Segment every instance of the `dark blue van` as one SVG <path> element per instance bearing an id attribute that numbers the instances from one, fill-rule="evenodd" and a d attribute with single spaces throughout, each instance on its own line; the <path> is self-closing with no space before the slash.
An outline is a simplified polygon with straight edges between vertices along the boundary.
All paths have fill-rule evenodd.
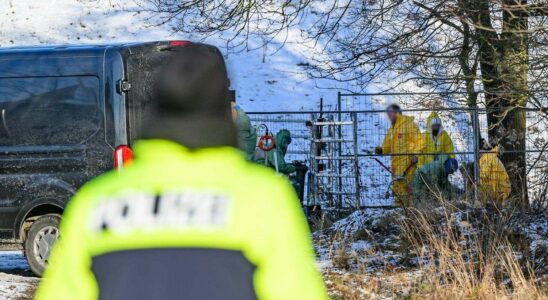
<path id="1" fill-rule="evenodd" d="M 31 269 L 39 276 L 44 271 L 52 245 L 59 236 L 58 224 L 65 205 L 79 187 L 92 178 L 113 168 L 122 169 L 125 162 L 131 159 L 131 147 L 134 140 L 139 134 L 141 123 L 151 99 L 151 82 L 155 67 L 170 54 L 170 50 L 190 43 L 185 41 L 157 42 L 94 46 L 71 46 L 0 49 L 0 231 L 12 242 L 22 245 Z"/>

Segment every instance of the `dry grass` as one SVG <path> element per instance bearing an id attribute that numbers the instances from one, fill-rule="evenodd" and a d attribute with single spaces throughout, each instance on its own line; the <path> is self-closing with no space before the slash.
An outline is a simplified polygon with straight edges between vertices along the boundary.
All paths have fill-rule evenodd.
<path id="1" fill-rule="evenodd" d="M 384 216 L 376 223 L 377 230 L 385 231 L 394 230 L 388 224 L 399 223 L 399 248 L 393 248 L 388 245 L 377 246 L 367 227 L 350 236 L 346 236 L 336 231 L 328 242 L 328 255 L 331 259 L 333 269 L 324 269 L 324 277 L 332 299 L 481 299 L 548 299 L 546 284 L 536 277 L 526 257 L 528 246 L 523 246 L 509 234 L 510 224 L 515 221 L 515 212 L 492 206 L 477 208 L 438 200 L 435 204 L 427 205 L 428 209 L 407 209 L 403 213 Z M 357 253 L 348 248 L 356 240 L 371 241 L 373 248 Z M 399 263 L 389 262 L 386 253 L 394 253 L 404 258 Z M 384 258 L 385 266 L 379 265 Z M 369 265 L 372 261 L 375 265 Z"/>
<path id="2" fill-rule="evenodd" d="M 520 264 L 519 260 L 506 236 L 502 234 L 500 229 L 505 219 L 502 213 L 494 212 L 499 216 L 494 218 L 484 217 L 481 228 L 476 228 L 464 220 L 454 220 L 451 204 L 445 204 L 445 214 L 442 227 L 439 222 L 432 222 L 433 218 L 430 213 L 417 210 L 409 210 L 409 216 L 402 223 L 403 235 L 416 254 L 424 259 L 420 262 L 420 268 L 424 273 L 421 284 L 416 287 L 416 294 L 438 299 L 548 299 L 546 295 L 537 285 L 534 274 L 529 266 Z"/>

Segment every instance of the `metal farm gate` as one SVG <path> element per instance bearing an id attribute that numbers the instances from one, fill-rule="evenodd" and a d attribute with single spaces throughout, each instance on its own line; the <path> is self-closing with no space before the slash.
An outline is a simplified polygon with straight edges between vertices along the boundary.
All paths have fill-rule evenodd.
<path id="1" fill-rule="evenodd" d="M 292 142 L 288 149 L 286 156 L 286 161 L 306 164 L 309 168 L 308 176 L 306 177 L 305 204 L 310 205 L 322 203 L 335 207 L 355 206 L 359 204 L 360 195 L 360 180 L 358 167 L 357 144 L 357 123 L 353 121 L 336 121 L 334 114 L 290 112 L 274 113 L 255 112 L 248 113 L 253 124 L 257 128 L 259 136 L 263 134 L 266 127 L 274 135 L 284 128 L 291 132 Z M 349 157 L 341 155 L 349 149 L 353 149 L 353 155 Z"/>

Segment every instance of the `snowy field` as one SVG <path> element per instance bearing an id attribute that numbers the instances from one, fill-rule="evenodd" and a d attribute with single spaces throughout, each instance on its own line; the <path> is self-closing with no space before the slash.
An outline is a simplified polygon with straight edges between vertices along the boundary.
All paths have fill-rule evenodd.
<path id="1" fill-rule="evenodd" d="M 179 35 L 171 33 L 168 25 L 161 27 L 152 27 L 145 23 L 146 15 L 128 12 L 137 9 L 131 1 L 109 0 L 87 1 L 69 0 L 31 1 L 1 0 L 0 5 L 0 47 L 7 47 L 73 44 L 99 44 L 144 41 L 185 39 L 195 41 L 202 41 L 217 46 L 225 55 L 233 88 L 237 90 L 238 100 L 245 109 L 251 111 L 308 110 L 318 108 L 320 97 L 335 100 L 337 88 L 347 89 L 348 85 L 325 80 L 310 80 L 302 66 L 306 61 L 306 51 L 300 46 L 297 37 L 287 39 L 284 49 L 278 49 L 275 44 L 269 48 L 260 48 L 254 51 L 227 51 L 223 37 L 205 38 L 199 36 Z M 251 46 L 261 41 L 249 40 Z"/>

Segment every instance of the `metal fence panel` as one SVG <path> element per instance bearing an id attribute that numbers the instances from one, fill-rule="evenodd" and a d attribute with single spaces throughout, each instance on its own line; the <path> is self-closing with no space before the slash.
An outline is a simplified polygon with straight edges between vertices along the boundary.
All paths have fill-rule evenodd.
<path id="1" fill-rule="evenodd" d="M 291 132 L 292 142 L 287 152 L 286 157 L 286 162 L 301 161 L 305 162 L 309 161 L 310 151 L 310 129 L 307 125 L 313 118 L 313 114 L 309 113 L 269 113 L 249 112 L 248 114 L 253 125 L 257 128 L 259 136 L 265 132 L 261 129 L 261 125 L 266 125 L 269 131 L 274 135 L 284 128 Z"/>
<path id="2" fill-rule="evenodd" d="M 422 161 L 434 157 L 431 153 L 393 153 L 386 155 L 378 155 L 374 153 L 375 148 L 381 145 L 391 125 L 386 116 L 386 110 L 373 110 L 371 105 L 359 105 L 358 96 L 352 96 L 346 105 L 341 95 L 340 100 L 340 110 L 327 112 L 301 112 L 249 113 L 254 125 L 266 124 L 271 132 L 275 133 L 281 129 L 288 129 L 292 132 L 293 141 L 288 150 L 286 161 L 300 160 L 311 168 L 311 173 L 322 168 L 335 171 L 339 176 L 324 176 L 316 186 L 312 180 L 308 181 L 309 191 L 304 201 L 313 202 L 332 207 L 348 207 L 393 206 L 395 201 L 394 192 L 390 187 L 394 177 L 381 164 L 393 171 L 392 164 L 393 160 L 405 160 L 412 155 L 416 155 Z M 404 115 L 412 116 L 422 135 L 427 131 L 426 121 L 431 112 L 436 111 L 443 123 L 443 128 L 451 138 L 454 144 L 454 152 L 445 154 L 455 156 L 460 166 L 460 170 L 448 178 L 456 189 L 458 197 L 473 200 L 479 197 L 477 186 L 480 170 L 480 159 L 479 136 L 487 137 L 488 130 L 485 110 L 454 107 L 435 109 L 411 109 L 402 111 Z M 525 155 L 527 164 L 527 174 L 529 197 L 533 199 L 546 196 L 548 181 L 548 161 L 546 153 L 548 142 L 548 121 L 546 114 L 526 109 L 527 133 L 526 149 L 517 155 Z M 335 126 L 333 122 L 347 123 L 351 126 Z M 332 157 L 326 157 L 326 152 L 337 154 Z M 325 160 L 323 163 L 315 162 L 317 158 Z M 386 191 L 392 191 L 387 199 Z M 359 196 L 354 195 L 355 191 L 359 191 Z M 357 165 L 352 161 L 356 157 Z"/>

